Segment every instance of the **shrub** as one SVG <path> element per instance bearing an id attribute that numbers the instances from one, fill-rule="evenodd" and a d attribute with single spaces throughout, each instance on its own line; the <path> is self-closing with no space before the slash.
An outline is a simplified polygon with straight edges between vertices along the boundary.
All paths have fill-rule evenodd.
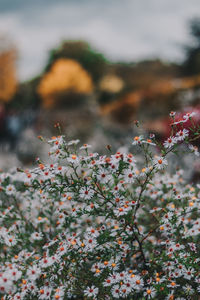
<path id="1" fill-rule="evenodd" d="M 192 119 L 193 113 L 185 115 L 181 121 L 183 128 L 177 131 L 176 122 L 172 122 L 172 134 L 163 144 L 159 144 L 153 135 L 147 140 L 141 136 L 133 138 L 133 145 L 139 147 L 144 155 L 144 162 L 141 169 L 133 154 L 119 152 L 104 157 L 90 151 L 90 146 L 86 144 L 78 148 L 78 140 L 66 142 L 63 136 L 55 137 L 48 141 L 53 162 L 45 165 L 37 158 L 38 165 L 35 169 L 1 174 L 1 193 L 0 242 L 1 250 L 0 293 L 3 299 L 196 299 L 200 293 L 200 242 L 200 185 L 193 186 L 182 179 L 183 171 L 179 170 L 174 174 L 168 174 L 165 169 L 167 165 L 167 155 L 171 152 L 176 153 L 178 145 L 184 143 L 189 150 L 199 156 L 198 150 L 189 143 L 200 136 L 200 127 L 192 128 L 194 134 L 189 136 L 188 131 L 184 129 L 184 124 L 188 118 Z M 151 147 L 155 147 L 158 156 L 152 154 Z M 173 120 L 175 113 L 170 113 Z M 110 145 L 107 150 L 111 151 Z"/>
<path id="2" fill-rule="evenodd" d="M 66 96 L 71 92 L 77 94 L 87 95 L 91 93 L 93 88 L 93 85 L 91 77 L 87 71 L 83 69 L 81 65 L 77 61 L 70 59 L 57 59 L 49 72 L 45 74 L 40 83 L 38 88 L 38 92 L 41 97 L 43 102 L 43 106 L 47 108 L 51 108 L 56 106 L 60 96 Z"/>
<path id="3" fill-rule="evenodd" d="M 76 61 L 90 74 L 91 74 L 93 80 L 96 82 L 100 79 L 105 72 L 108 66 L 108 62 L 102 54 L 98 52 L 90 46 L 87 42 L 83 41 L 79 41 L 67 40 L 68 41 L 63 41 L 56 49 L 52 49 L 49 54 L 49 57 L 45 71 L 49 71 L 52 66 L 56 60 L 61 59 L 71 59 Z"/>

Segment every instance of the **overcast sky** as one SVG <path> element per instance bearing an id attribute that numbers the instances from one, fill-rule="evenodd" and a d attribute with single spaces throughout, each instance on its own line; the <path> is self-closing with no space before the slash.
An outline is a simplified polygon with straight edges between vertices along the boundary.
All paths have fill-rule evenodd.
<path id="1" fill-rule="evenodd" d="M 179 60 L 183 59 L 183 45 L 191 42 L 189 34 L 188 22 L 194 17 L 200 17 L 200 0 L 0 0 L 0 33 L 6 33 L 13 39 L 19 51 L 18 72 L 21 79 L 26 80 L 40 73 L 46 62 L 49 50 L 56 47 L 63 39 L 82 39 L 86 40 L 92 44 L 94 48 L 104 53 L 109 59 L 116 60 L 132 61 L 147 58 L 159 57 L 163 59 L 175 60 Z"/>

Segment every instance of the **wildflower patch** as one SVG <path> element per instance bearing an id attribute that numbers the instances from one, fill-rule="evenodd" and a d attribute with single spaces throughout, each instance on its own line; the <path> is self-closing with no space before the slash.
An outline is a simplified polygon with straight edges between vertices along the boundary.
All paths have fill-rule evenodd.
<path id="1" fill-rule="evenodd" d="M 54 137 L 49 141 L 52 163 L 46 164 L 37 159 L 38 166 L 34 169 L 10 173 L 0 173 L 1 186 L 0 191 L 1 206 L 0 211 L 0 291 L 1 299 L 157 299 L 198 299 L 200 291 L 200 184 L 192 185 L 184 181 L 182 169 L 173 174 L 168 174 L 166 170 L 168 163 L 167 154 L 177 151 L 179 145 L 184 143 L 189 151 L 199 156 L 198 148 L 191 143 L 200 137 L 200 127 L 193 127 L 189 135 L 184 126 L 185 120 L 192 119 L 193 114 L 188 114 L 181 120 L 182 128 L 177 127 L 174 111 L 172 116 L 172 129 L 170 137 L 160 145 L 153 133 L 147 140 L 142 136 L 133 138 L 133 147 L 140 147 L 144 160 L 142 168 L 138 163 L 133 153 L 117 153 L 103 156 L 92 152 L 90 145 L 78 146 L 79 140 L 67 142 L 63 136 Z M 157 154 L 153 156 L 152 147 L 154 147 Z"/>

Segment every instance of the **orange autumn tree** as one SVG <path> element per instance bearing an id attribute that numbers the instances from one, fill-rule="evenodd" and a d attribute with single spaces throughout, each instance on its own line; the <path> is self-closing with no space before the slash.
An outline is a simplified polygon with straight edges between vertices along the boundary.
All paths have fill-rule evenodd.
<path id="1" fill-rule="evenodd" d="M 0 50 L 0 101 L 5 103 L 10 101 L 16 91 L 17 86 L 16 67 L 15 63 L 16 59 L 16 51 L 13 46 L 11 46 L 9 42 L 6 38 L 0 37 L 0 41 L 1 45 Z"/>
<path id="2" fill-rule="evenodd" d="M 92 79 L 90 75 L 77 61 L 70 59 L 64 59 L 62 58 L 55 61 L 49 72 L 44 75 L 38 87 L 38 92 L 43 102 L 43 106 L 47 108 L 55 107 L 60 96 L 66 95 L 69 93 L 85 94 L 84 95 L 91 93 L 93 89 L 93 84 Z"/>

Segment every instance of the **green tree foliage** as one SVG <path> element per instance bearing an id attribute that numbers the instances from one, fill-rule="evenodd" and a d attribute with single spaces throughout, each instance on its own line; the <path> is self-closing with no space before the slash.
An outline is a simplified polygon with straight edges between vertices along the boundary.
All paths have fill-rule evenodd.
<path id="1" fill-rule="evenodd" d="M 95 51 L 91 48 L 89 44 L 83 41 L 64 41 L 59 47 L 50 51 L 50 55 L 49 58 L 47 65 L 45 69 L 45 72 L 49 71 L 49 70 L 55 61 L 60 58 L 68 58 L 73 59 L 79 62 L 92 76 L 94 80 L 95 81 L 99 79 L 105 71 L 106 66 L 107 62 L 103 55 Z"/>
<path id="2" fill-rule="evenodd" d="M 187 75 L 195 75 L 199 73 L 200 73 L 200 18 L 196 18 L 192 20 L 190 24 L 190 31 L 192 36 L 194 40 L 194 43 L 186 48 L 186 59 L 183 65 L 184 73 Z"/>
<path id="3" fill-rule="evenodd" d="M 14 96 L 13 97 L 11 102 L 7 105 L 9 109 L 10 108 L 17 109 L 17 110 L 21 110 L 29 108 L 34 109 L 38 108 L 40 104 L 40 98 L 36 91 L 38 84 L 40 80 L 40 77 L 36 77 L 29 81 L 19 84 L 18 88 Z"/>

